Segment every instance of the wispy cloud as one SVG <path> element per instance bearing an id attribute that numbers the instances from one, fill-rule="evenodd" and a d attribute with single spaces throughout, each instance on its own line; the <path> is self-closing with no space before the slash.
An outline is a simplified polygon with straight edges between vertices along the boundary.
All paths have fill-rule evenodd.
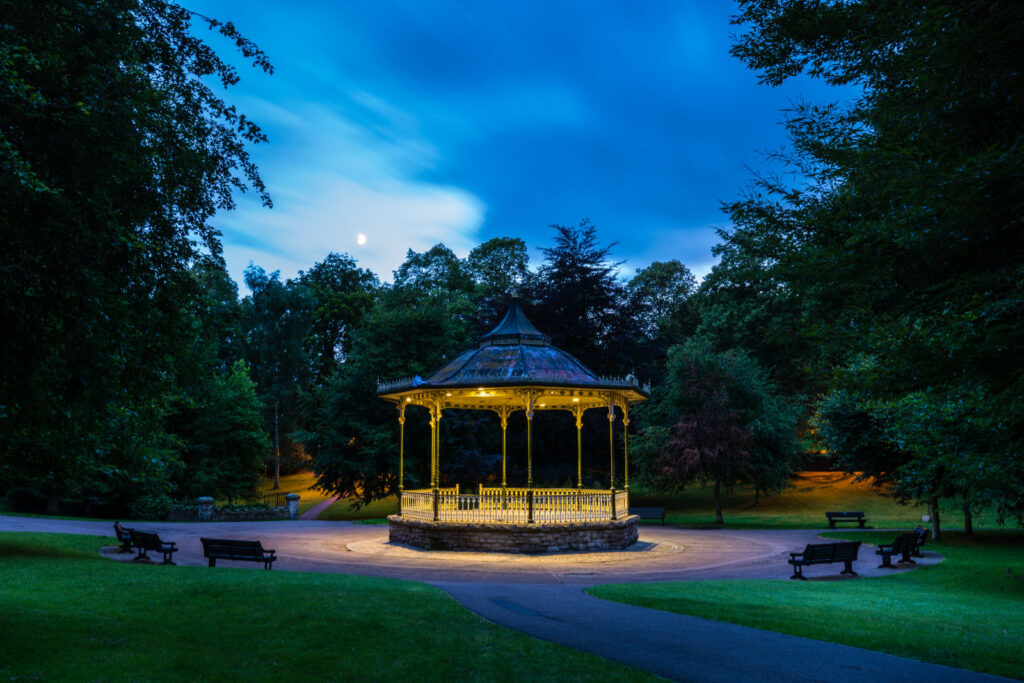
<path id="1" fill-rule="evenodd" d="M 438 155 L 436 149 L 418 135 L 415 117 L 362 90 L 343 103 L 346 114 L 319 103 L 298 100 L 284 103 L 242 97 L 240 106 L 281 140 L 253 150 L 275 202 L 274 210 L 263 209 L 253 200 L 242 200 L 237 211 L 219 216 L 215 221 L 223 233 L 229 272 L 239 283 L 250 261 L 270 271 L 280 270 L 283 277 L 293 277 L 333 251 L 348 253 L 386 280 L 410 248 L 421 251 L 441 241 L 464 256 L 477 242 L 477 232 L 484 221 L 485 207 L 478 198 L 461 189 L 418 180 L 417 176 L 434 165 Z M 357 244 L 358 234 L 366 235 L 365 244 Z"/>

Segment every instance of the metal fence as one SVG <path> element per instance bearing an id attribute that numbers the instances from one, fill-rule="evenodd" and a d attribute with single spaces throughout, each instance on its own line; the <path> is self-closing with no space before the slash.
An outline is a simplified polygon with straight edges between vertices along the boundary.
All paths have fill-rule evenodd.
<path id="1" fill-rule="evenodd" d="M 481 488 L 479 494 L 460 494 L 457 488 L 438 490 L 436 500 L 432 489 L 404 490 L 401 502 L 401 515 L 412 519 L 482 523 L 551 523 L 588 522 L 621 519 L 628 515 L 628 491 L 617 491 L 613 494 L 610 490 L 588 489 L 573 489 Z"/>

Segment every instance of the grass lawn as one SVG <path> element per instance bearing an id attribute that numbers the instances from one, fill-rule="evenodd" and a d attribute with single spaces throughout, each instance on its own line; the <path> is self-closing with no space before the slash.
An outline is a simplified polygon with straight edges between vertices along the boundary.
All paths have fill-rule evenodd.
<path id="1" fill-rule="evenodd" d="M 5 679 L 86 680 L 381 680 L 474 679 L 512 681 L 535 679 L 602 680 L 655 680 L 643 672 L 490 624 L 461 607 L 438 589 L 414 582 L 341 575 L 222 568 L 146 566 L 111 561 L 98 556 L 99 547 L 114 544 L 114 538 L 0 532 L 0 633 L 4 634 L 0 676 Z"/>
<path id="2" fill-rule="evenodd" d="M 944 543 L 929 541 L 925 549 L 939 552 L 945 557 L 942 563 L 880 578 L 834 581 L 746 580 L 603 585 L 589 589 L 588 593 L 602 598 L 891 653 L 921 660 L 1016 678 L 1024 678 L 1024 532 L 988 532 L 969 537 L 961 533 L 944 534 Z M 893 541 L 892 532 L 851 533 L 836 532 L 828 536 L 864 540 L 866 544 Z M 874 548 L 862 548 L 873 555 Z"/>
<path id="3" fill-rule="evenodd" d="M 723 493 L 723 515 L 726 526 L 736 528 L 827 528 L 825 511 L 864 511 L 869 525 L 876 528 L 909 528 L 921 523 L 921 515 L 927 512 L 926 506 L 900 505 L 866 482 L 855 482 L 853 476 L 834 472 L 801 472 L 792 481 L 792 485 L 779 494 L 770 496 L 761 495 L 759 505 L 754 507 L 754 490 L 750 487 L 736 487 L 731 495 Z M 630 491 L 630 504 L 636 507 L 666 507 L 666 523 L 687 526 L 714 525 L 713 486 L 693 486 L 678 494 L 652 494 L 636 488 Z M 962 510 L 952 501 L 943 501 L 947 504 L 941 511 L 943 528 L 963 528 Z M 982 512 L 975 514 L 974 523 L 976 529 L 996 529 L 994 514 Z"/>
<path id="4" fill-rule="evenodd" d="M 348 500 L 340 500 L 320 514 L 318 519 L 322 520 L 341 521 L 373 520 L 381 520 L 382 524 L 387 516 L 398 513 L 398 500 L 396 495 L 376 501 L 357 509 Z"/>

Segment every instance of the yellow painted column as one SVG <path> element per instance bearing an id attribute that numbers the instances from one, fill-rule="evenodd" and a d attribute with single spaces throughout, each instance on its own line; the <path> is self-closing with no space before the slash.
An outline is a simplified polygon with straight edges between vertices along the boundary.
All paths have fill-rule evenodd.
<path id="1" fill-rule="evenodd" d="M 622 410 L 623 408 L 624 440 L 624 488 L 627 493 L 629 489 L 628 470 L 628 428 L 630 421 L 628 415 L 628 404 L 623 404 Z"/>
<path id="2" fill-rule="evenodd" d="M 613 426 L 615 417 L 614 404 L 610 402 L 608 411 L 609 431 L 610 461 L 610 489 L 614 491 L 615 474 L 614 461 L 614 445 Z"/>
<path id="3" fill-rule="evenodd" d="M 399 498 L 401 502 L 401 496 L 404 489 L 404 430 L 405 416 L 404 418 L 405 407 L 403 403 L 399 408 L 400 438 L 400 459 L 399 468 L 400 472 L 399 479 Z"/>
<path id="4" fill-rule="evenodd" d="M 402 516 L 402 511 L 404 484 L 404 427 L 405 419 L 404 415 L 405 407 L 405 403 L 399 403 L 397 407 L 399 412 L 400 436 L 399 466 L 398 505 L 398 515 Z"/>
<path id="5" fill-rule="evenodd" d="M 437 428 L 435 434 L 436 441 L 435 452 L 435 457 L 436 479 L 438 488 L 440 488 L 440 424 L 442 416 L 442 411 L 440 407 L 438 407 L 436 417 Z"/>
<path id="6" fill-rule="evenodd" d="M 433 502 L 433 521 L 439 521 L 439 496 L 437 472 L 437 434 L 439 425 L 436 415 L 436 411 L 434 407 L 430 407 L 431 415 L 430 425 L 431 427 L 431 483 Z"/>
<path id="7" fill-rule="evenodd" d="M 507 470 L 507 428 L 509 413 L 510 411 L 503 406 L 499 413 L 502 431 L 502 485 L 503 490 L 507 485 L 507 480 L 506 476 Z"/>
<path id="8" fill-rule="evenodd" d="M 616 519 L 615 481 L 614 458 L 614 434 L 613 429 L 615 416 L 614 407 L 614 402 L 609 400 L 608 412 L 609 428 L 610 462 L 610 504 L 611 520 Z"/>
<path id="9" fill-rule="evenodd" d="M 581 432 L 583 424 L 582 420 L 584 411 L 582 407 L 577 406 L 572 411 L 576 419 L 575 423 L 577 432 L 577 449 L 578 471 L 578 483 L 577 488 L 582 490 L 582 468 L 581 464 L 582 460 L 581 435 Z"/>
<path id="10" fill-rule="evenodd" d="M 527 485 L 527 495 L 528 517 L 527 522 L 531 524 L 534 522 L 533 488 L 532 469 L 532 425 L 534 398 L 531 394 L 526 396 L 526 408 L 525 412 L 527 421 L 527 472 L 528 476 Z"/>

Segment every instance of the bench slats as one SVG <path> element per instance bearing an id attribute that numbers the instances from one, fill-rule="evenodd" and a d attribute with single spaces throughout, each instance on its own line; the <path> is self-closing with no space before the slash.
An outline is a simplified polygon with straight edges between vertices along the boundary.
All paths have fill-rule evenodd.
<path id="1" fill-rule="evenodd" d="M 216 559 L 263 562 L 266 569 L 270 569 L 272 563 L 276 560 L 275 551 L 264 549 L 260 541 L 237 540 L 231 539 L 215 539 L 201 538 L 204 550 L 204 556 L 209 559 L 209 566 L 214 567 Z"/>
<path id="2" fill-rule="evenodd" d="M 821 544 L 808 544 L 802 553 L 792 553 L 789 562 L 794 568 L 794 575 L 790 578 L 797 579 L 805 579 L 802 573 L 802 567 L 815 564 L 824 564 L 836 562 L 843 562 L 845 567 L 841 574 L 847 574 L 856 575 L 852 568 L 852 562 L 856 561 L 861 541 Z"/>

